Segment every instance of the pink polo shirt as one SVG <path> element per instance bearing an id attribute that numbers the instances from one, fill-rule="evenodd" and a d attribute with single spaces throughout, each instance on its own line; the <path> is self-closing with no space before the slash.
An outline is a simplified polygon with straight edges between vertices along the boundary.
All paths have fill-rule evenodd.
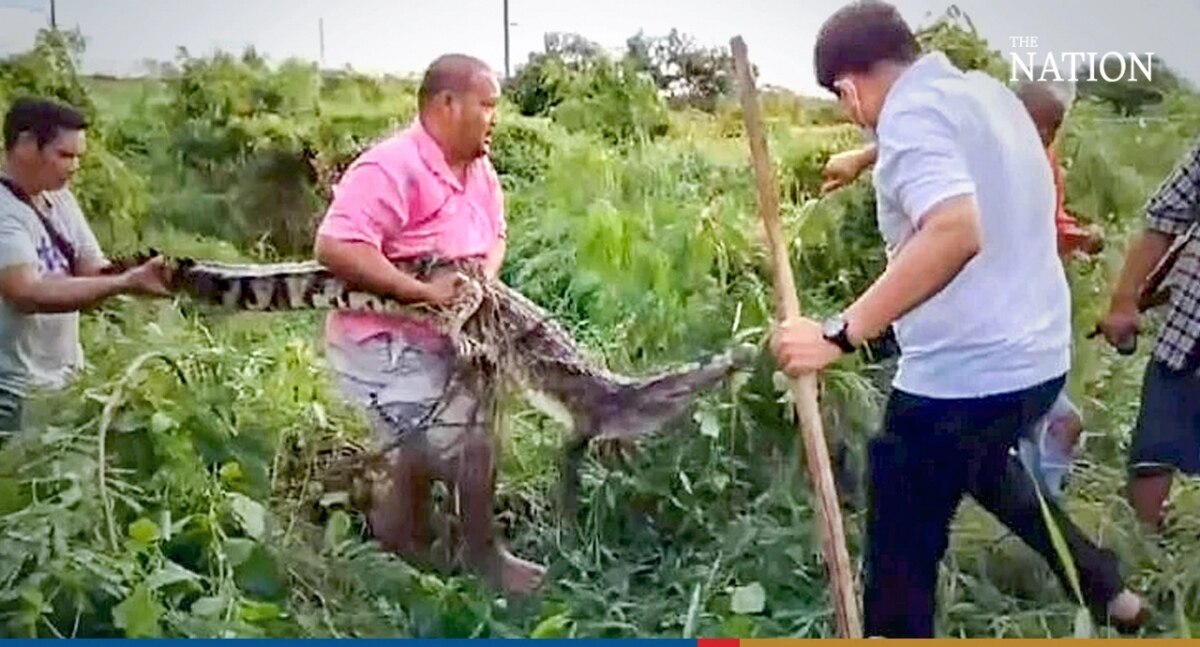
<path id="1" fill-rule="evenodd" d="M 487 157 L 481 157 L 468 167 L 465 185 L 454 176 L 437 144 L 417 119 L 409 128 L 369 149 L 353 162 L 334 189 L 334 196 L 316 235 L 367 244 L 380 251 L 390 260 L 399 261 L 432 255 L 446 259 L 484 257 L 506 233 L 503 194 L 495 171 Z M 429 330 L 415 324 L 412 320 L 380 313 L 336 311 L 328 316 L 326 334 L 330 341 L 358 343 L 381 333 L 396 334 L 413 343 L 431 340 Z"/>

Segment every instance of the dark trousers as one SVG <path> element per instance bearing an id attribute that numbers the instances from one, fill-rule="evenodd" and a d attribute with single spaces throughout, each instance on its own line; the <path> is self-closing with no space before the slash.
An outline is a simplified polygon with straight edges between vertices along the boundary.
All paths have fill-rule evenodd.
<path id="1" fill-rule="evenodd" d="M 1200 377 L 1193 363 L 1180 370 L 1174 370 L 1153 357 L 1148 362 L 1145 370 L 1138 416 L 1128 456 L 1129 470 L 1135 474 L 1169 473 L 1173 469 L 1189 475 L 1200 475 Z"/>
<path id="2" fill-rule="evenodd" d="M 1067 575 L 1051 543 L 1034 482 L 1015 456 L 1009 455 L 1023 429 L 1048 411 L 1066 379 L 1062 377 L 1026 390 L 974 399 L 931 399 L 894 390 L 887 403 L 883 434 L 871 441 L 869 449 L 869 499 L 864 606 L 866 636 L 903 637 L 932 637 L 938 564 L 948 545 L 949 524 L 963 495 L 968 494 L 1048 561 L 1070 597 L 1075 597 Z M 1123 588 L 1115 556 L 1089 541 L 1053 501 L 1045 501 L 1074 558 L 1083 595 L 1094 617 L 1102 622 L 1108 602 Z"/>
<path id="3" fill-rule="evenodd" d="M 19 395 L 0 389 L 0 446 L 3 446 L 10 437 L 21 430 L 23 416 L 23 397 Z"/>

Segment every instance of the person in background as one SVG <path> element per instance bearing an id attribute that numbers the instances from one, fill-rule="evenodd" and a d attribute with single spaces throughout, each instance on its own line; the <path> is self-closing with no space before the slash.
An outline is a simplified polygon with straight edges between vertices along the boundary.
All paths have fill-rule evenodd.
<path id="1" fill-rule="evenodd" d="M 1099 253 L 1104 247 L 1103 237 L 1097 227 L 1081 227 L 1065 206 L 1065 181 L 1057 151 L 1058 134 L 1067 114 L 1067 107 L 1060 96 L 1046 83 L 1024 82 L 1017 87 L 1016 93 L 1032 120 L 1044 147 L 1054 178 L 1056 197 L 1055 225 L 1059 256 L 1065 263 L 1072 259 Z M 1033 471 L 1051 496 L 1061 498 L 1063 491 L 1063 483 L 1079 451 L 1084 429 L 1082 414 L 1070 399 L 1064 387 L 1045 418 L 1039 420 L 1019 443 L 1021 460 Z"/>
<path id="2" fill-rule="evenodd" d="M 1067 112 L 1062 98 L 1045 83 L 1025 83 L 1020 86 L 1017 92 L 1037 130 L 1044 147 L 1054 178 L 1056 207 L 1054 215 L 1058 252 L 1065 260 L 1076 255 L 1092 256 L 1103 250 L 1104 241 L 1098 227 L 1081 227 L 1076 218 L 1066 210 L 1065 180 L 1058 157 L 1056 139 Z M 841 188 L 853 182 L 867 169 L 875 164 L 878 153 L 875 143 L 863 147 L 835 154 L 824 165 L 821 192 L 825 194 Z"/>
<path id="3" fill-rule="evenodd" d="M 167 271 L 161 257 L 117 275 L 102 274 L 108 263 L 69 185 L 86 150 L 87 120 L 75 109 L 47 99 L 19 98 L 9 107 L 4 120 L 5 167 L 0 175 L 0 441 L 21 428 L 25 400 L 33 388 L 57 389 L 66 385 L 74 372 L 84 365 L 84 354 L 79 338 L 80 312 L 118 294 L 168 296 Z"/>
<path id="4" fill-rule="evenodd" d="M 1158 532 L 1167 517 L 1166 504 L 1174 473 L 1200 475 L 1200 239 L 1193 237 L 1187 240 L 1176 262 L 1170 307 L 1163 321 L 1144 374 L 1139 411 L 1128 458 L 1129 483 L 1127 496 L 1141 523 Z M 1200 138 L 1196 139 L 1146 204 L 1144 230 L 1129 248 L 1106 315 L 1099 327 L 1109 343 L 1121 348 L 1139 332 L 1139 294 L 1145 281 L 1179 236 L 1187 235 L 1191 227 L 1200 220 Z"/>
<path id="5" fill-rule="evenodd" d="M 1034 123 L 1043 144 L 1054 178 L 1056 193 L 1055 221 L 1059 253 L 1065 260 L 1076 255 L 1092 256 L 1104 249 L 1104 238 L 1096 226 L 1082 227 L 1077 220 L 1066 208 L 1065 178 L 1060 162 L 1057 146 L 1058 135 L 1067 113 L 1067 108 L 1062 99 L 1048 84 L 1036 82 L 1024 82 L 1018 86 L 1016 93 L 1021 100 Z"/>

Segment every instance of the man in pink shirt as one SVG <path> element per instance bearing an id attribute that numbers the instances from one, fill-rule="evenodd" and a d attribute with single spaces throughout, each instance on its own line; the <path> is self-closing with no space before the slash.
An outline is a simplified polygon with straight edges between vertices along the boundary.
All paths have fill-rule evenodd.
<path id="1" fill-rule="evenodd" d="M 337 275 L 363 289 L 409 302 L 447 303 L 453 299 L 459 286 L 454 274 L 444 273 L 425 281 L 397 268 L 396 263 L 432 257 L 445 260 L 475 259 L 495 278 L 504 259 L 506 230 L 502 189 L 488 157 L 500 89 L 495 74 L 480 60 L 459 54 L 437 58 L 426 72 L 418 94 L 419 117 L 409 128 L 369 149 L 351 164 L 335 189 L 334 197 L 316 236 L 316 259 Z M 544 568 L 511 555 L 493 536 L 492 515 L 496 460 L 487 407 L 451 379 L 454 352 L 447 339 L 414 321 L 387 314 L 335 312 L 327 319 L 326 352 L 344 394 L 363 407 L 378 406 L 371 417 L 378 443 L 401 447 L 388 455 L 391 486 L 377 487 L 369 517 L 373 532 L 386 547 L 420 563 L 433 561 L 427 517 L 431 479 L 450 481 L 458 489 L 466 534 L 467 561 L 489 582 L 513 593 L 529 593 L 540 587 Z"/>

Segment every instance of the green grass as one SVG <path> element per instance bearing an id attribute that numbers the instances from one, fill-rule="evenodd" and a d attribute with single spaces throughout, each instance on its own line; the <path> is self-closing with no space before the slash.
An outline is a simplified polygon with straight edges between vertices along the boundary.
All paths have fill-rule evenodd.
<path id="1" fill-rule="evenodd" d="M 197 310 L 189 303 L 118 300 L 85 316 L 83 338 L 91 366 L 67 392 L 39 396 L 32 405 L 33 431 L 0 451 L 0 613 L 7 635 L 362 636 L 830 636 L 834 623 L 796 431 L 766 356 L 751 375 L 700 399 L 694 415 L 646 442 L 625 466 L 593 455 L 585 464 L 579 519 L 564 524 L 554 505 L 561 428 L 514 398 L 505 420 L 497 524 L 517 552 L 550 566 L 549 585 L 537 601 L 505 601 L 469 577 L 425 574 L 378 550 L 365 538 L 350 486 L 332 479 L 332 452 L 367 439 L 362 421 L 332 389 L 321 351 L 322 316 L 316 314 L 230 315 Z M 677 115 L 668 138 L 623 146 L 506 113 L 503 147 L 511 249 L 502 277 L 550 310 L 609 366 L 632 373 L 691 358 L 744 336 L 759 342 L 771 311 L 770 283 L 745 143 L 736 129 L 737 115 Z M 1082 338 L 1099 315 L 1142 203 L 1200 127 L 1195 97 L 1166 107 L 1167 121 L 1111 122 L 1100 108 L 1085 106 L 1072 113 L 1063 144 L 1069 167 L 1069 205 L 1107 230 L 1110 245 L 1101 259 L 1071 266 L 1077 337 L 1071 388 L 1087 419 L 1087 449 L 1070 487 L 1068 507 L 1088 532 L 1119 553 L 1132 586 L 1149 594 L 1157 615 L 1146 635 L 1181 636 L 1200 613 L 1200 570 L 1190 555 L 1199 538 L 1200 488 L 1190 481 L 1177 488 L 1173 523 L 1161 539 L 1142 535 L 1122 498 L 1122 469 L 1148 345 L 1129 358 Z M 883 264 L 868 181 L 812 204 L 823 158 L 855 144 L 856 131 L 844 125 L 811 125 L 806 114 L 779 107 L 770 136 L 783 190 L 783 213 L 805 312 L 830 313 L 864 288 Z M 943 636 L 1072 636 L 1077 607 L 1037 556 L 969 501 L 959 511 L 941 582 L 938 627 Z M 113 153 L 148 181 L 141 241 L 173 254 L 226 259 L 261 257 L 252 241 L 198 237 L 203 174 L 179 176 L 170 132 L 150 126 L 163 97 L 144 83 L 91 81 L 109 132 L 144 133 L 143 144 Z M 876 427 L 888 368 L 855 359 L 828 371 L 822 379 L 827 434 L 844 440 L 853 460 Z M 364 85 L 325 92 L 322 112 L 369 129 L 392 108 L 401 119 L 412 100 L 401 88 Z M 845 515 L 851 556 L 861 555 L 863 511 L 852 480 Z M 135 368 L 132 362 L 149 351 L 166 355 Z"/>
<path id="2" fill-rule="evenodd" d="M 168 98 L 164 91 L 164 82 L 154 78 L 131 79 L 127 78 L 95 77 L 85 77 L 84 85 L 96 100 L 98 111 L 102 114 L 130 114 L 142 104 L 164 103 Z"/>

